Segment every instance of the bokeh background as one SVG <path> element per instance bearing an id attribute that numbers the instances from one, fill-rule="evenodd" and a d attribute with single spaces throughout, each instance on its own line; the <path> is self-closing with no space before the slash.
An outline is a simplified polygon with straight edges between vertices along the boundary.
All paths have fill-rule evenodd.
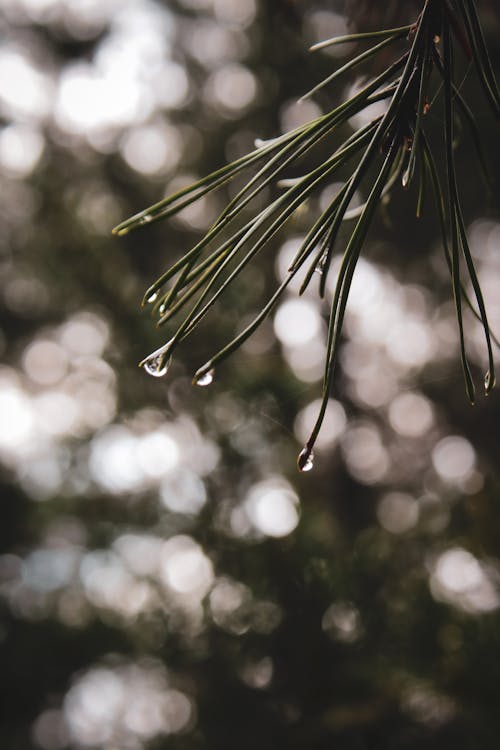
<path id="1" fill-rule="evenodd" d="M 347 315 L 341 362 L 312 472 L 299 475 L 295 459 L 317 413 L 327 313 L 313 290 L 299 300 L 293 289 L 253 338 L 219 370 L 210 388 L 192 388 L 192 373 L 257 311 L 285 270 L 317 210 L 339 186 L 332 185 L 298 213 L 176 356 L 166 379 L 150 378 L 136 363 L 169 338 L 139 306 L 144 290 L 165 267 L 193 244 L 223 206 L 228 194 L 211 195 L 171 221 L 120 239 L 110 237 L 113 224 L 253 147 L 254 138 L 269 138 L 331 107 L 357 80 L 348 77 L 313 100 L 298 103 L 299 96 L 352 52 L 352 47 L 311 55 L 306 47 L 323 38 L 387 20 L 392 4 L 351 3 L 349 27 L 342 2 L 273 0 L 1 0 L 0 83 L 1 278 L 0 381 L 0 744 L 2 750 L 99 748 L 103 750 L 274 748 L 369 750 L 396 748 L 497 748 L 500 736 L 500 571 L 499 394 L 469 407 L 463 385 L 451 291 L 431 201 L 421 221 L 413 219 L 414 196 L 399 190 L 382 206 L 356 273 Z M 500 333 L 500 222 L 484 194 L 471 145 L 465 137 L 456 154 L 469 234 L 494 331 Z M 463 63 L 463 86 L 482 130 L 492 173 L 499 173 L 498 129 L 469 67 Z M 480 383 L 487 365 L 481 327 L 468 315 L 466 329 L 475 379 Z M 478 2 L 497 71 L 500 57 L 496 3 Z"/>

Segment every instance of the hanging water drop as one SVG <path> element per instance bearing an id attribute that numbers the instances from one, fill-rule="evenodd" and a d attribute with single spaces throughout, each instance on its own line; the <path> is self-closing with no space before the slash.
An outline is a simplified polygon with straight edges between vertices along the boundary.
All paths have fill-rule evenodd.
<path id="1" fill-rule="evenodd" d="M 163 377 L 167 373 L 171 360 L 171 358 L 164 359 L 160 354 L 155 357 L 150 357 L 145 360 L 141 365 L 148 374 L 154 377 Z"/>
<path id="2" fill-rule="evenodd" d="M 164 345 L 150 354 L 143 360 L 139 364 L 148 374 L 154 377 L 163 377 L 168 371 L 171 361 L 171 355 L 168 354 L 171 347 L 173 339 L 171 339 Z"/>
<path id="3" fill-rule="evenodd" d="M 496 380 L 494 376 L 493 377 L 489 369 L 486 374 L 484 379 L 485 395 L 488 396 L 491 391 L 495 386 L 496 382 Z"/>
<path id="4" fill-rule="evenodd" d="M 214 379 L 214 369 L 207 370 L 209 371 L 204 372 L 197 377 L 195 377 L 194 384 L 201 387 L 205 387 L 210 385 Z"/>
<path id="5" fill-rule="evenodd" d="M 154 292 L 148 296 L 146 300 L 148 304 L 149 303 L 154 303 L 158 297 L 158 292 Z"/>
<path id="6" fill-rule="evenodd" d="M 325 261 L 325 257 L 323 255 L 314 269 L 314 272 L 320 276 L 324 274 Z"/>
<path id="7" fill-rule="evenodd" d="M 150 223 L 153 219 L 153 218 L 150 214 L 146 214 L 142 216 L 141 216 L 138 221 L 139 224 L 142 225 Z"/>
<path id="8" fill-rule="evenodd" d="M 279 135 L 278 137 L 269 139 L 265 139 L 257 138 L 254 140 L 254 144 L 256 149 L 260 149 L 273 144 L 279 141 Z"/>
<path id="9" fill-rule="evenodd" d="M 299 471 L 304 472 L 308 472 L 312 470 L 314 465 L 314 455 L 311 449 L 306 446 L 302 450 L 299 455 L 297 460 L 297 464 Z"/>

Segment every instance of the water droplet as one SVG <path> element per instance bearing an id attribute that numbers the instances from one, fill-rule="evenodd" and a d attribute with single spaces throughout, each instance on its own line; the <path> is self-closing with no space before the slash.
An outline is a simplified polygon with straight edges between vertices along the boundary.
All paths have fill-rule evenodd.
<path id="1" fill-rule="evenodd" d="M 320 258 L 317 263 L 317 264 L 314 269 L 314 272 L 321 276 L 323 275 L 325 270 L 327 258 L 327 253 L 325 252 Z"/>
<path id="2" fill-rule="evenodd" d="M 154 377 L 163 377 L 167 372 L 172 358 L 167 358 L 166 360 L 159 355 L 158 356 L 149 358 L 141 364 L 141 365 L 148 374 Z"/>
<path id="3" fill-rule="evenodd" d="M 162 315 L 166 310 L 166 304 L 164 301 L 159 307 L 159 314 Z"/>
<path id="4" fill-rule="evenodd" d="M 280 140 L 278 136 L 277 138 L 265 139 L 257 138 L 254 140 L 254 144 L 256 149 L 260 149 L 273 144 Z"/>
<path id="5" fill-rule="evenodd" d="M 150 214 L 146 214 L 146 215 L 141 216 L 138 221 L 139 224 L 142 225 L 146 224 L 151 222 L 153 218 Z"/>
<path id="6" fill-rule="evenodd" d="M 492 375 L 490 371 L 488 370 L 485 376 L 484 380 L 485 392 L 486 397 L 496 385 L 496 378 Z"/>
<path id="7" fill-rule="evenodd" d="M 194 384 L 201 387 L 205 387 L 209 385 L 213 382 L 214 378 L 214 371 L 215 370 L 211 369 L 205 372 L 204 372 L 197 377 L 195 377 Z"/>
<path id="8" fill-rule="evenodd" d="M 313 470 L 314 460 L 314 455 L 311 449 L 310 450 L 307 446 L 303 448 L 298 457 L 297 464 L 299 471 L 303 472 L 307 472 Z"/>
<path id="9" fill-rule="evenodd" d="M 148 302 L 146 303 L 151 303 L 155 302 L 158 297 L 158 292 L 153 292 L 152 294 L 148 296 L 146 300 Z"/>
<path id="10" fill-rule="evenodd" d="M 150 375 L 154 377 L 162 377 L 167 374 L 171 361 L 171 356 L 169 356 L 168 352 L 171 346 L 172 339 L 161 347 L 150 354 L 150 355 L 140 362 L 139 366 L 144 368 L 145 371 Z"/>

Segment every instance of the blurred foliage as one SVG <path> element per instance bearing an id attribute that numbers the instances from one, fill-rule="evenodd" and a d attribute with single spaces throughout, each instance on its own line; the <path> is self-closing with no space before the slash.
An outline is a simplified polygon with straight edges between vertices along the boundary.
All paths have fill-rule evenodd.
<path id="1" fill-rule="evenodd" d="M 270 138 L 324 111 L 356 81 L 340 80 L 308 103 L 296 104 L 299 96 L 343 61 L 329 54 L 310 56 L 308 45 L 347 29 L 343 3 L 228 0 L 129 1 L 1 0 L 3 42 L 0 48 L 1 288 L 0 450 L 3 512 L 0 539 L 1 748 L 82 748 L 332 748 L 496 748 L 500 731 L 498 712 L 500 605 L 498 429 L 499 397 L 495 391 L 473 408 L 465 403 L 447 268 L 439 244 L 439 227 L 430 209 L 415 226 L 413 197 L 399 191 L 381 209 L 353 281 L 335 385 L 312 473 L 297 476 L 294 457 L 316 414 L 325 338 L 325 310 L 312 294 L 297 302 L 296 289 L 280 304 L 272 320 L 221 368 L 209 390 L 191 388 L 192 372 L 239 327 L 238 316 L 258 309 L 286 268 L 316 210 L 332 196 L 330 186 L 271 245 L 254 270 L 251 283 L 239 286 L 175 359 L 165 380 L 149 378 L 136 363 L 166 340 L 138 304 L 151 280 L 195 243 L 231 194 L 230 190 L 170 223 L 116 241 L 109 229 L 126 215 L 248 151 L 256 138 Z M 481 191 L 474 152 L 465 133 L 456 153 L 471 248 L 494 332 L 500 332 L 500 224 Z M 499 174 L 498 127 L 465 65 L 462 86 L 484 135 L 492 175 Z M 483 373 L 484 357 L 481 325 L 465 313 L 473 374 Z M 500 63 L 494 3 L 479 4 L 497 74 Z"/>

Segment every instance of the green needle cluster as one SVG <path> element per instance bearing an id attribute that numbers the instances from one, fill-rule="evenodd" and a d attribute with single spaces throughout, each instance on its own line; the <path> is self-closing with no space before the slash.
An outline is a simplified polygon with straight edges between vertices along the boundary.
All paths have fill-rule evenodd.
<path id="1" fill-rule="evenodd" d="M 454 76 L 454 59 L 458 53 L 471 62 L 494 115 L 500 116 L 500 97 L 474 0 L 426 0 L 416 22 L 405 27 L 338 37 L 316 44 L 312 50 L 349 42 L 374 43 L 304 94 L 310 97 L 338 77 L 390 47 L 397 47 L 392 63 L 331 111 L 270 141 L 259 144 L 255 150 L 119 224 L 113 231 L 118 236 L 167 218 L 251 168 L 253 173 L 199 242 L 157 279 L 144 295 L 144 303 L 153 304 L 160 327 L 182 313 L 170 340 L 141 363 L 151 375 L 164 375 L 175 347 L 188 337 L 228 287 L 306 200 L 341 174 L 343 186 L 311 226 L 289 268 L 288 275 L 253 320 L 195 373 L 194 383 L 210 383 L 214 369 L 232 353 L 258 328 L 297 274 L 302 274 L 301 294 L 308 287 L 315 272 L 320 272 L 319 293 L 323 298 L 334 252 L 338 250 L 340 227 L 351 221 L 330 307 L 321 407 L 312 432 L 298 459 L 299 470 L 311 469 L 314 444 L 321 428 L 332 389 L 346 307 L 355 268 L 381 198 L 400 182 L 404 188 L 417 181 L 416 215 L 421 216 L 428 185 L 435 197 L 446 261 L 449 269 L 457 317 L 462 362 L 468 399 L 474 404 L 475 389 L 467 357 L 462 314 L 464 303 L 483 324 L 489 361 L 485 382 L 486 394 L 495 386 L 492 340 L 499 345 L 490 330 L 484 302 L 467 239 L 455 168 L 455 129 L 467 128 L 488 187 L 492 187 L 475 119 Z M 297 180 L 283 180 L 280 195 L 247 219 L 246 207 L 268 186 L 275 183 L 319 144 L 332 146 L 330 156 Z M 385 112 L 338 144 L 338 132 L 354 117 L 376 102 L 385 102 Z M 442 100 L 441 138 L 427 132 L 427 113 Z M 461 275 L 460 260 L 464 260 L 475 298 L 468 298 Z M 354 196 L 361 189 L 367 198 L 359 208 L 348 209 Z M 444 152 L 444 170 L 435 155 Z"/>

